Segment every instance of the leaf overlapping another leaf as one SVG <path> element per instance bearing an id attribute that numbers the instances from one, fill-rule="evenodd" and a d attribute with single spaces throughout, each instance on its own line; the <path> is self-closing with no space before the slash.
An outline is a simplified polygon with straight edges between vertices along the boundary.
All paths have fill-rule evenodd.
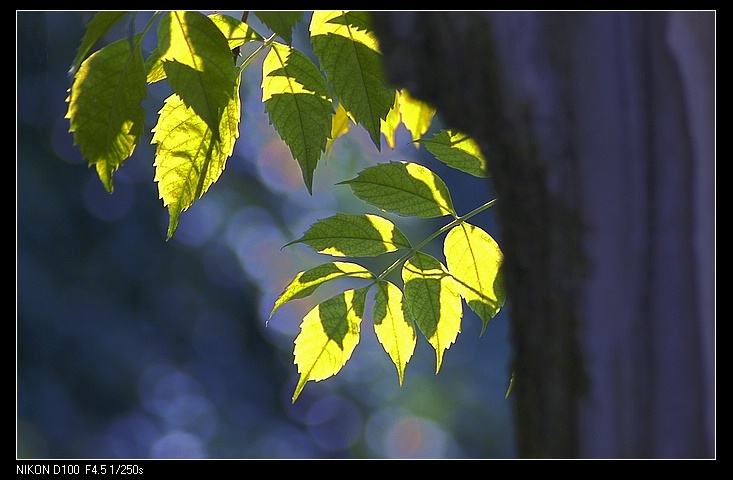
<path id="1" fill-rule="evenodd" d="M 349 185 L 357 197 L 383 210 L 406 216 L 416 216 L 424 218 L 436 217 L 448 215 L 456 215 L 449 190 L 441 178 L 426 167 L 415 163 L 405 162 L 391 162 L 371 166 L 361 171 L 356 178 L 338 183 Z"/>
<path id="2" fill-rule="evenodd" d="M 283 44 L 274 43 L 263 63 L 262 98 L 271 123 L 288 146 L 293 156 L 299 163 L 306 187 L 312 194 L 313 173 L 322 154 L 325 150 L 330 133 L 333 108 L 325 82 L 318 69 L 307 56 L 298 50 Z"/>
<path id="3" fill-rule="evenodd" d="M 329 262 L 299 273 L 295 277 L 285 288 L 275 301 L 270 317 L 283 305 L 291 300 L 304 298 L 310 295 L 321 285 L 334 279 L 348 277 L 352 278 L 373 279 L 373 275 L 369 270 L 362 266 L 351 262 Z"/>
<path id="4" fill-rule="evenodd" d="M 376 256 L 403 248 L 411 248 L 409 241 L 394 223 L 387 219 L 376 215 L 368 214 L 352 214 L 338 213 L 334 216 L 319 220 L 309 227 L 302 237 L 288 244 L 305 243 L 318 252 L 335 256 L 356 256 L 369 257 Z"/>
<path id="5" fill-rule="evenodd" d="M 303 319 L 299 333 L 295 340 L 294 357 L 300 377 L 292 399 L 294 403 L 309 380 L 320 381 L 338 373 L 348 360 L 359 341 L 360 335 L 360 325 L 364 314 L 365 297 L 369 287 L 356 290 L 347 290 L 317 305 Z"/>
<path id="6" fill-rule="evenodd" d="M 133 152 L 143 131 L 145 115 L 141 102 L 147 97 L 144 65 L 139 43 L 140 34 L 137 34 L 134 46 L 127 38 L 116 41 L 95 52 L 82 62 L 74 77 L 67 99 L 68 109 L 65 117 L 70 119 L 70 130 L 74 135 L 74 143 L 79 145 L 82 155 L 89 159 L 89 165 L 95 165 L 99 177 L 108 193 L 113 191 L 112 174 Z"/>
<path id="7" fill-rule="evenodd" d="M 441 368 L 444 351 L 454 343 L 461 328 L 462 311 L 463 307 L 461 298 L 454 280 L 444 265 L 432 256 L 417 251 L 412 258 L 405 262 L 402 271 L 402 275 L 404 283 L 404 294 L 410 311 L 418 327 L 436 352 L 436 375 Z"/>
<path id="8" fill-rule="evenodd" d="M 234 86 L 235 92 L 223 112 L 220 121 L 218 140 L 213 134 L 207 123 L 191 108 L 187 107 L 180 97 L 174 94 L 167 98 L 161 110 L 151 143 L 157 144 L 155 159 L 155 180 L 158 184 L 159 195 L 164 205 L 168 207 L 170 220 L 167 235 L 170 240 L 177 227 L 180 215 L 205 193 L 212 184 L 217 181 L 224 169 L 228 158 L 232 154 L 239 131 L 241 111 L 239 96 L 239 76 Z"/>
<path id="9" fill-rule="evenodd" d="M 221 30 L 205 15 L 194 11 L 174 11 L 163 14 L 158 27 L 158 50 L 168 82 L 176 94 L 207 124 L 216 140 L 219 136 L 219 126 L 220 120 L 234 93 L 234 86 L 239 82 L 239 74 L 234 62 L 228 42 Z"/>
<path id="10" fill-rule="evenodd" d="M 310 22 L 310 34 L 314 52 L 333 89 L 335 95 L 358 124 L 362 125 L 367 131 L 376 147 L 381 149 L 380 134 L 381 122 L 385 119 L 394 102 L 394 89 L 388 86 L 383 70 L 381 56 L 376 39 L 371 31 L 369 12 L 335 11 L 314 11 Z"/>

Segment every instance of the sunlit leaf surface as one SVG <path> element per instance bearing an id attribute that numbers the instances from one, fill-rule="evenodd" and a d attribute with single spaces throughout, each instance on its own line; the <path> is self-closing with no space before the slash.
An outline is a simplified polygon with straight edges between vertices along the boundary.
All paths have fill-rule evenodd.
<path id="1" fill-rule="evenodd" d="M 339 278 L 349 277 L 354 278 L 370 279 L 374 276 L 369 270 L 362 266 L 354 263 L 346 262 L 329 262 L 299 273 L 295 277 L 285 288 L 275 301 L 270 317 L 284 304 L 291 300 L 304 298 L 310 295 L 321 285 L 329 281 Z"/>
<path id="2" fill-rule="evenodd" d="M 240 79 L 226 38 L 219 28 L 206 16 L 196 11 L 174 11 L 165 13 L 161 18 L 158 28 L 158 50 L 168 82 L 174 91 L 210 128 L 215 138 L 219 137 L 219 127 L 220 119 L 233 96 L 235 83 Z"/>
<path id="3" fill-rule="evenodd" d="M 211 130 L 205 122 L 175 94 L 167 98 L 159 116 L 158 122 L 153 129 L 154 134 L 151 143 L 157 144 L 155 158 L 155 180 L 158 184 L 159 195 L 168 209 L 170 220 L 167 235 L 170 239 L 177 228 L 180 215 L 205 193 L 213 183 L 217 181 L 224 169 L 228 158 L 232 154 L 239 131 L 241 111 L 238 89 L 239 89 L 239 76 L 234 87 L 235 92 L 225 109 L 220 121 L 219 139 L 214 138 Z"/>
<path id="4" fill-rule="evenodd" d="M 455 279 L 460 293 L 470 307 L 482 319 L 483 325 L 482 334 L 490 319 L 496 315 L 503 305 L 506 297 L 500 273 L 503 257 L 501 250 L 495 240 L 487 233 L 478 227 L 464 223 L 450 230 L 444 241 L 444 252 L 448 269 Z"/>
<path id="5" fill-rule="evenodd" d="M 300 377 L 292 399 L 294 403 L 309 380 L 318 381 L 328 378 L 338 373 L 348 360 L 359 341 L 360 327 L 364 311 L 365 297 L 369 287 L 357 290 L 347 290 L 317 305 L 304 317 L 300 327 L 300 332 L 295 340 L 294 357 Z"/>
<path id="6" fill-rule="evenodd" d="M 379 341 L 392 360 L 397 369 L 399 384 L 403 384 L 405 369 L 414 352 L 417 340 L 415 326 L 407 310 L 402 291 L 395 285 L 387 281 L 380 281 L 375 296 L 373 315 L 375 332 Z"/>

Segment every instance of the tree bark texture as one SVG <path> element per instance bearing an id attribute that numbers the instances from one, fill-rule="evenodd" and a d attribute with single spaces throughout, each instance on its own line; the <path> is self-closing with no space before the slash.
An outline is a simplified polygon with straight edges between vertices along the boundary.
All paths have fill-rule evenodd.
<path id="1" fill-rule="evenodd" d="M 384 57 L 387 76 L 393 84 L 436 106 L 448 126 L 473 135 L 483 150 L 499 200 L 497 204 L 514 353 L 516 436 L 519 456 L 547 458 L 701 458 L 714 456 L 715 422 L 715 12 L 373 12 L 374 25 Z"/>

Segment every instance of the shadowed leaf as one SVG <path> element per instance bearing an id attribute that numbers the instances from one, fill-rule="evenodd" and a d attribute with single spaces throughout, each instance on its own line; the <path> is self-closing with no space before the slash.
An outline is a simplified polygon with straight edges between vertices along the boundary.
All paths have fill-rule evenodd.
<path id="1" fill-rule="evenodd" d="M 318 252 L 335 256 L 376 256 L 403 248 L 410 248 L 411 246 L 408 240 L 398 228 L 389 220 L 376 215 L 366 214 L 350 214 L 338 213 L 334 216 L 319 220 L 313 224 L 309 228 L 301 238 L 287 244 L 305 243 Z"/>
<path id="2" fill-rule="evenodd" d="M 449 275 L 445 266 L 432 256 L 419 252 L 405 263 L 402 270 L 405 297 L 411 313 L 420 330 L 436 351 L 436 375 L 440 369 L 444 351 L 454 343 L 461 328 L 461 322 L 463 305 L 453 278 Z"/>
<path id="3" fill-rule="evenodd" d="M 372 166 L 361 171 L 356 178 L 338 183 L 349 185 L 356 196 L 365 201 L 383 210 L 392 212 L 405 216 L 415 216 L 426 218 L 448 215 L 455 215 L 451 197 L 446 185 L 440 178 L 426 167 L 415 163 L 401 162 L 390 162 Z"/>
<path id="4" fill-rule="evenodd" d="M 80 146 L 82 155 L 89 159 L 89 166 L 94 165 L 101 181 L 108 192 L 113 192 L 112 174 L 133 152 L 143 131 L 145 115 L 141 102 L 147 95 L 144 69 L 138 34 L 135 38 L 135 47 L 127 38 L 116 41 L 95 52 L 82 63 L 76 73 L 67 98 L 68 108 L 65 118 L 70 118 L 70 130 L 74 135 L 74 143 Z"/>
<path id="5" fill-rule="evenodd" d="M 298 50 L 275 42 L 263 63 L 262 98 L 271 123 L 288 146 L 293 156 L 299 162 L 306 188 L 312 193 L 313 174 L 321 155 L 325 150 L 330 133 L 333 108 L 325 82 L 318 69 L 311 60 Z"/>

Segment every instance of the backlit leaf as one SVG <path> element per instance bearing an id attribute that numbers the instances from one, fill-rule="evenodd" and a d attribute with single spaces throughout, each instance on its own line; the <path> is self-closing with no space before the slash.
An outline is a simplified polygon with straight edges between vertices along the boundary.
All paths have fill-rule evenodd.
<path id="1" fill-rule="evenodd" d="M 349 132 L 352 124 L 348 114 L 340 103 L 332 117 L 331 132 L 330 137 L 327 142 L 326 152 L 329 152 L 335 140 Z"/>
<path id="2" fill-rule="evenodd" d="M 158 184 L 159 195 L 164 205 L 168 207 L 170 220 L 167 236 L 171 238 L 177 227 L 180 215 L 205 193 L 212 184 L 217 181 L 224 169 L 228 158 L 232 154 L 235 142 L 239 134 L 239 124 L 241 112 L 239 96 L 239 77 L 237 77 L 231 99 L 223 112 L 218 130 L 220 134 L 217 140 L 208 125 L 174 93 L 167 98 L 160 112 L 158 122 L 153 129 L 154 134 L 151 143 L 157 144 L 155 158 L 155 180 Z"/>
<path id="3" fill-rule="evenodd" d="M 287 244 L 304 243 L 320 253 L 336 256 L 376 256 L 403 248 L 410 248 L 411 246 L 408 240 L 398 228 L 388 219 L 373 214 L 352 214 L 338 213 L 334 216 L 319 220 L 313 224 L 309 228 L 301 238 Z"/>
<path id="4" fill-rule="evenodd" d="M 271 123 L 288 146 L 293 156 L 299 163 L 306 187 L 312 194 L 313 173 L 321 155 L 325 150 L 330 133 L 333 108 L 325 82 L 318 69 L 309 58 L 298 50 L 283 44 L 275 43 L 263 62 L 262 98 Z"/>
<path id="5" fill-rule="evenodd" d="M 262 23 L 266 25 L 270 30 L 284 40 L 288 45 L 292 44 L 292 29 L 304 16 L 304 11 L 254 11 L 254 13 Z"/>
<path id="6" fill-rule="evenodd" d="M 206 16 L 196 11 L 174 11 L 165 13 L 161 18 L 158 28 L 158 48 L 168 82 L 173 90 L 210 128 L 215 138 L 219 137 L 219 122 L 233 96 L 235 84 L 239 76 L 226 38 L 219 28 Z"/>
<path id="7" fill-rule="evenodd" d="M 219 14 L 211 14 L 208 18 L 217 26 L 226 39 L 230 50 L 247 42 L 252 41 L 261 41 L 265 40 L 259 34 L 246 24 L 235 18 L 227 15 Z M 147 83 L 153 83 L 166 79 L 166 74 L 163 65 L 159 48 L 157 46 L 151 53 L 145 63 L 147 75 Z"/>
<path id="8" fill-rule="evenodd" d="M 355 263 L 345 262 L 329 262 L 299 273 L 295 277 L 284 289 L 275 302 L 272 310 L 270 314 L 270 319 L 275 312 L 281 306 L 291 300 L 304 298 L 310 295 L 321 285 L 331 280 L 344 277 L 368 279 L 374 278 L 372 273 L 364 267 Z"/>
<path id="9" fill-rule="evenodd" d="M 71 119 L 69 131 L 74 133 L 74 143 L 79 145 L 82 155 L 89 159 L 89 166 L 94 165 L 101 181 L 108 192 L 113 190 L 112 174 L 134 151 L 144 128 L 145 112 L 141 104 L 147 94 L 143 62 L 138 33 L 135 37 L 137 47 L 133 46 L 127 37 L 110 44 L 95 52 L 82 63 L 76 73 L 67 98 L 68 108 L 65 118 Z"/>
<path id="10" fill-rule="evenodd" d="M 449 166 L 470 174 L 477 177 L 489 177 L 485 160 L 478 146 L 471 137 L 463 133 L 450 130 L 442 130 L 436 134 L 430 139 L 424 139 L 420 140 L 435 157 Z"/>
<path id="11" fill-rule="evenodd" d="M 410 96 L 406 88 L 395 92 L 395 101 L 385 120 L 381 122 L 381 131 L 387 141 L 390 148 L 394 148 L 395 144 L 395 133 L 400 124 L 404 124 L 406 128 L 410 133 L 415 147 L 418 148 L 419 144 L 418 140 L 425 134 L 430 127 L 432 119 L 436 112 L 435 108 L 421 101 Z"/>
<path id="12" fill-rule="evenodd" d="M 414 352 L 416 344 L 416 331 L 407 309 L 402 291 L 395 285 L 387 281 L 380 281 L 375 296 L 375 302 L 373 310 L 374 328 L 378 339 L 392 360 L 398 371 L 399 384 L 403 385 L 404 373 L 405 369 Z"/>
<path id="13" fill-rule="evenodd" d="M 450 230 L 444 241 L 444 252 L 449 272 L 455 279 L 460 293 L 470 307 L 482 319 L 483 325 L 482 334 L 490 320 L 498 313 L 503 305 L 506 297 L 500 274 L 500 270 L 503 259 L 503 255 L 497 243 L 490 235 L 480 228 L 464 222 Z"/>
<path id="14" fill-rule="evenodd" d="M 424 253 L 418 252 L 403 265 L 402 274 L 404 285 L 404 294 L 411 313 L 419 329 L 436 351 L 436 375 L 440 369 L 444 351 L 454 343 L 461 328 L 462 309 L 463 305 L 455 282 L 443 264 L 433 257 Z"/>
<path id="15" fill-rule="evenodd" d="M 333 88 L 335 95 L 358 124 L 366 129 L 375 145 L 379 150 L 381 121 L 385 119 L 394 102 L 394 89 L 388 86 L 383 70 L 381 56 L 376 39 L 371 30 L 369 12 L 335 11 L 314 11 L 310 22 L 310 33 L 315 55 L 318 57 L 320 65 Z"/>
<path id="16" fill-rule="evenodd" d="M 338 373 L 348 360 L 359 341 L 360 327 L 364 311 L 365 297 L 369 287 L 356 290 L 347 290 L 317 305 L 304 317 L 300 327 L 300 332 L 295 340 L 294 359 L 300 377 L 292 398 L 294 403 L 309 380 L 319 381 L 330 377 Z"/>
<path id="17" fill-rule="evenodd" d="M 356 178 L 338 183 L 349 185 L 356 196 L 365 201 L 383 210 L 392 212 L 405 216 L 415 216 L 426 218 L 448 215 L 456 215 L 449 191 L 443 180 L 426 167 L 415 163 L 403 162 L 390 162 L 371 166 L 361 171 Z"/>
<path id="18" fill-rule="evenodd" d="M 399 105 L 399 92 L 395 92 L 395 100 L 393 105 L 386 117 L 380 124 L 380 129 L 388 144 L 389 148 L 394 149 L 395 145 L 395 133 L 401 122 L 401 119 Z"/>

